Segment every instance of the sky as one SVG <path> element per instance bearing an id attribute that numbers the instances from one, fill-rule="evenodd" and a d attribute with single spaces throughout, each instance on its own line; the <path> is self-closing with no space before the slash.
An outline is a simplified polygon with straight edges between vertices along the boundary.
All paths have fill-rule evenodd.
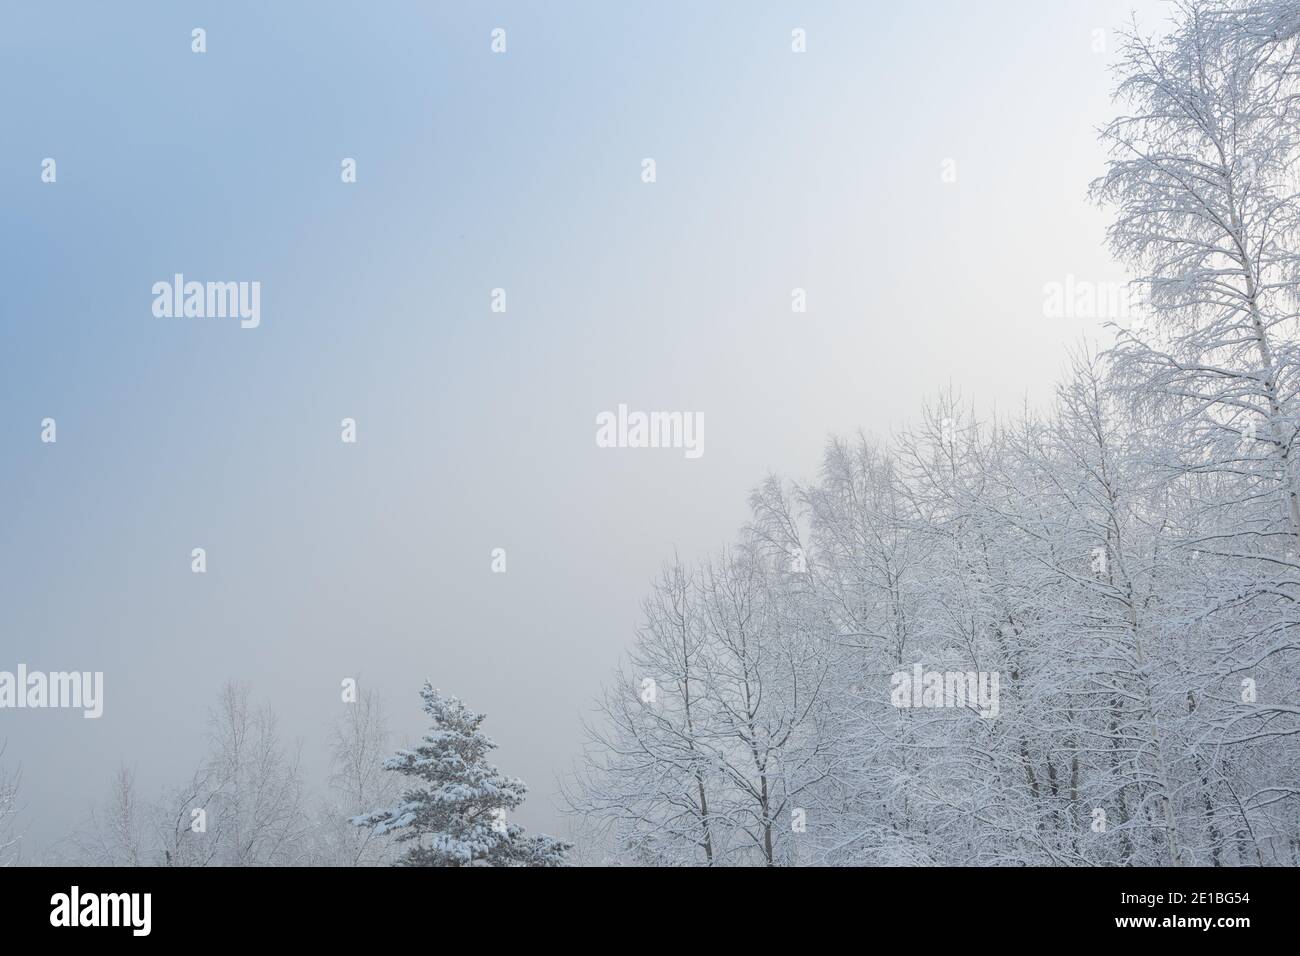
<path id="1" fill-rule="evenodd" d="M 6 765 L 22 765 L 29 858 L 68 834 L 126 764 L 147 792 L 186 777 L 203 754 L 208 710 L 225 681 L 245 680 L 301 745 L 310 777 L 321 778 L 344 677 L 380 693 L 399 735 L 420 734 L 419 686 L 425 678 L 486 714 L 497 764 L 532 787 L 518 822 L 554 833 L 556 781 L 581 753 L 581 721 L 629 644 L 649 582 L 674 550 L 689 560 L 735 539 L 750 490 L 766 475 L 813 476 L 827 435 L 864 429 L 883 437 L 917 419 L 923 402 L 950 386 L 989 411 L 1048 403 L 1068 345 L 1101 331 L 1098 317 L 1045 315 L 1047 283 L 1123 281 L 1103 242 L 1107 216 L 1086 197 L 1105 160 L 1094 131 L 1110 117 L 1115 33 L 1135 9 L 1143 26 L 1160 27 L 1163 2 L 943 2 L 382 3 L 85 3 L 0 6 L 0 669 L 103 671 L 104 716 L 92 721 L 71 710 L 0 710 Z M 703 455 L 690 459 L 677 448 L 598 448 L 595 416 L 623 405 L 702 416 Z M 194 281 L 260 282 L 260 321 L 154 315 L 152 286 L 179 273 Z M 191 573 L 193 548 L 206 549 L 207 572 Z M 357 442 L 341 441 L 342 419 L 355 419 Z M 57 442 L 41 441 L 43 419 L 57 422 Z M 491 571 L 494 548 L 506 550 L 506 573 Z M 193 29 L 206 30 L 206 53 L 192 51 Z"/>

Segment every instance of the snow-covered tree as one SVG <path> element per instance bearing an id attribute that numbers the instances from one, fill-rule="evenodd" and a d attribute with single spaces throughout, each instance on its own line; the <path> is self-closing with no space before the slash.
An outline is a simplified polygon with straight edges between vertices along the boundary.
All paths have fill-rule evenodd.
<path id="1" fill-rule="evenodd" d="M 277 717 L 269 706 L 253 707 L 247 685 L 227 684 L 211 717 L 211 752 L 204 772 L 210 789 L 202 806 L 208 822 L 208 837 L 218 845 L 218 859 L 223 865 L 240 866 L 285 864 L 299 861 L 308 824 L 303 797 L 304 785 L 299 765 L 298 746 L 289 747 L 280 739 Z"/>
<path id="2" fill-rule="evenodd" d="M 705 640 L 696 595 L 696 579 L 678 559 L 666 565 L 642 606 L 643 620 L 628 664 L 618 672 L 597 706 L 599 718 L 586 727 L 589 743 L 584 764 L 577 771 L 579 779 L 565 791 L 571 809 L 640 863 L 664 865 L 715 865 L 727 854 L 726 832 L 719 830 L 710 802 L 718 785 L 715 760 L 707 742 L 703 696 Z"/>
<path id="3" fill-rule="evenodd" d="M 86 819 L 66 841 L 73 862 L 101 866 L 251 866 L 286 865 L 309 862 L 311 824 L 305 811 L 303 780 L 296 747 L 287 747 L 280 738 L 277 717 L 269 706 L 253 706 L 248 686 L 232 682 L 223 687 L 216 706 L 209 713 L 209 747 L 185 782 L 165 788 L 154 800 L 140 794 L 133 769 L 124 767 L 115 775 L 108 800 L 91 808 Z"/>
<path id="4" fill-rule="evenodd" d="M 98 866 L 140 866 L 153 864 L 150 825 L 151 810 L 140 796 L 135 781 L 135 770 L 123 765 L 113 779 L 109 799 L 101 806 L 91 807 L 86 825 L 73 834 L 72 840 L 79 861 Z"/>
<path id="5" fill-rule="evenodd" d="M 1248 476 L 1172 473 L 1167 464 L 1183 436 L 1132 396 L 1133 382 L 1114 355 L 1083 349 L 1075 354 L 1051 409 L 985 422 L 947 395 L 889 443 L 831 441 L 817 479 L 803 486 L 767 479 L 751 497 L 753 517 L 736 546 L 688 571 L 676 560 L 656 584 L 628 661 L 606 693 L 571 799 L 571 809 L 603 824 L 626 860 L 650 864 L 1289 865 L 1300 863 L 1296 687 L 1295 584 L 1286 555 L 1250 538 L 1289 519 L 1283 507 L 1263 518 Z M 990 719 L 966 709 L 899 709 L 889 696 L 889 676 L 919 663 L 941 672 L 994 672 L 1001 677 L 998 713 Z"/>
<path id="6" fill-rule="evenodd" d="M 1256 836 L 1285 822 L 1259 819 L 1282 811 L 1293 820 L 1300 790 L 1264 769 L 1271 761 L 1292 768 L 1294 756 L 1280 741 L 1300 733 L 1300 715 L 1288 698 L 1300 669 L 1300 612 L 1300 476 L 1295 458 L 1300 427 L 1300 133 L 1300 73 L 1296 66 L 1296 3 L 1238 3 L 1186 0 L 1178 5 L 1174 29 L 1159 40 L 1130 34 L 1119 69 L 1126 112 L 1104 131 L 1113 158 L 1094 192 L 1117 213 L 1109 234 L 1114 252 L 1135 269 L 1150 298 L 1150 330 L 1122 336 L 1111 357 L 1116 383 L 1126 389 L 1154 477 L 1183 501 L 1159 535 L 1164 555 L 1177 555 L 1183 567 L 1162 579 L 1161 621 L 1181 625 L 1179 721 L 1196 741 L 1183 801 L 1160 798 L 1170 833 L 1193 826 L 1197 862 L 1219 862 L 1234 856 L 1268 858 Z M 1246 765 L 1260 770 L 1242 785 Z M 1254 693 L 1265 682 L 1273 688 L 1266 696 Z"/>
<path id="7" fill-rule="evenodd" d="M 1276 509 L 1289 520 L 1269 532 L 1300 540 L 1300 480 L 1292 452 L 1300 422 L 1300 322 L 1296 311 L 1300 266 L 1300 200 L 1296 194 L 1300 132 L 1290 106 L 1300 92 L 1296 81 L 1279 81 L 1275 61 L 1293 56 L 1275 44 L 1245 43 L 1217 26 L 1222 4 L 1205 0 L 1186 0 L 1174 30 L 1160 41 L 1130 33 L 1119 69 L 1119 96 L 1130 109 L 1103 131 L 1112 154 L 1106 174 L 1094 184 L 1094 194 L 1117 212 L 1108 234 L 1115 254 L 1138 270 L 1137 283 L 1149 296 L 1151 329 L 1125 335 L 1115 352 L 1116 368 L 1173 441 L 1166 441 L 1170 474 L 1249 475 L 1259 507 Z"/>
<path id="8" fill-rule="evenodd" d="M 385 755 L 389 742 L 387 720 L 378 693 L 372 690 L 363 690 L 354 702 L 343 704 L 343 714 L 333 728 L 331 736 L 331 775 L 313 829 L 315 861 L 324 865 L 351 866 L 382 865 L 391 862 L 393 855 L 392 841 L 382 837 L 372 828 L 359 828 L 350 824 L 350 818 L 374 806 L 389 803 L 398 796 L 398 777 L 385 771 Z"/>
<path id="9" fill-rule="evenodd" d="M 393 833 L 398 842 L 413 842 L 399 865 L 414 866 L 559 866 L 564 864 L 567 844 L 547 836 L 526 836 L 524 829 L 508 820 L 508 813 L 521 805 L 528 790 L 522 781 L 502 775 L 485 757 L 496 745 L 479 730 L 485 716 L 469 710 L 457 697 L 444 697 L 427 681 L 421 691 L 424 709 L 433 724 L 417 748 L 400 751 L 385 763 L 386 769 L 419 781 L 404 791 L 395 806 L 352 817 L 352 822 L 382 835 Z"/>
<path id="10" fill-rule="evenodd" d="M 613 840 L 636 862 L 654 865 L 773 865 L 791 862 L 795 852 L 788 837 L 807 814 L 800 801 L 826 773 L 818 726 L 828 665 L 792 579 L 804 571 L 790 573 L 790 556 L 782 552 L 769 564 L 760 541 L 752 537 L 744 546 L 724 551 L 691 572 L 678 561 L 666 566 L 643 610 L 643 621 L 628 661 L 602 699 L 599 720 L 590 725 L 587 752 L 566 793 L 571 811 L 613 831 Z"/>
<path id="11" fill-rule="evenodd" d="M 9 771 L 0 763 L 0 867 L 12 865 L 18 862 L 21 838 L 17 829 L 18 801 L 20 774 L 16 771 Z M 5 748 L 4 744 L 0 742 L 0 758 L 3 758 Z"/>

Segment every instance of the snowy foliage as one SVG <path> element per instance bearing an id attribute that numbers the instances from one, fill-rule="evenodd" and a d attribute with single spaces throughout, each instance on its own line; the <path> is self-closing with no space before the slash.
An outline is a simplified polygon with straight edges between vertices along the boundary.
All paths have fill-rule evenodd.
<path id="1" fill-rule="evenodd" d="M 444 697 L 427 682 L 421 690 L 425 711 L 433 723 L 418 748 L 400 751 L 385 763 L 386 769 L 423 782 L 403 792 L 398 802 L 389 808 L 353 817 L 353 823 L 381 835 L 394 833 L 398 842 L 414 841 L 400 863 L 409 866 L 562 866 L 569 845 L 546 836 L 527 836 L 522 828 L 508 821 L 507 814 L 523 803 L 527 789 L 521 780 L 504 776 L 484 758 L 496 745 L 478 730 L 485 716 L 472 712 L 456 697 Z"/>
<path id="2" fill-rule="evenodd" d="M 1298 1 L 1233 4 L 1192 0 L 1177 5 L 1173 32 L 1156 41 L 1131 32 L 1118 67 L 1124 114 L 1103 131 L 1113 157 L 1093 192 L 1115 214 L 1109 239 L 1149 301 L 1149 327 L 1117 331 L 1114 348 L 1076 350 L 1052 409 L 984 422 L 950 394 L 925 411 L 920 424 L 887 442 L 831 440 L 816 481 L 800 485 L 770 478 L 751 497 L 752 519 L 735 547 L 693 569 L 674 560 L 654 587 L 628 664 L 607 689 L 568 800 L 573 810 L 602 827 L 620 858 L 647 864 L 1300 865 L 1300 483 L 1294 459 L 1300 416 L 1300 336 L 1296 308 L 1300 265 Z M 1002 706 L 993 720 L 966 709 L 902 709 L 891 702 L 890 676 L 919 664 L 940 671 L 999 673 Z"/>

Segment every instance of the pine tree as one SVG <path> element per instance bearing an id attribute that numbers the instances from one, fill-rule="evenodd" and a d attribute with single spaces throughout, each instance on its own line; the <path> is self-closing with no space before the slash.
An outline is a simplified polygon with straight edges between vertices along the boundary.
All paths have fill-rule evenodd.
<path id="1" fill-rule="evenodd" d="M 408 866 L 561 866 L 571 845 L 547 836 L 526 836 L 524 829 L 508 821 L 505 814 L 521 805 L 528 790 L 522 780 L 504 776 L 484 758 L 497 745 L 478 730 L 485 716 L 469 710 L 457 697 L 443 697 L 427 680 L 421 691 L 425 710 L 434 724 L 417 749 L 400 751 L 386 762 L 384 767 L 426 783 L 406 790 L 396 806 L 352 818 L 353 825 L 372 827 L 377 834 L 396 832 L 397 841 L 416 841 L 398 864 Z"/>

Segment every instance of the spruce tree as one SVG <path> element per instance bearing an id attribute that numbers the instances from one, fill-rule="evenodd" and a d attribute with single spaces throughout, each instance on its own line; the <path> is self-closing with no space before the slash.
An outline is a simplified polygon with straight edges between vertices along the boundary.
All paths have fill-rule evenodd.
<path id="1" fill-rule="evenodd" d="M 372 827 L 377 834 L 395 833 L 398 842 L 415 842 L 397 865 L 414 866 L 561 866 L 571 845 L 547 836 L 526 836 L 524 829 L 508 821 L 506 814 L 521 805 L 528 790 L 520 779 L 504 776 L 484 758 L 496 745 L 478 729 L 485 717 L 468 709 L 457 697 L 443 697 L 427 680 L 421 691 L 425 711 L 432 720 L 432 727 L 415 750 L 402 750 L 385 762 L 385 768 L 421 781 L 407 789 L 396 806 L 352 818 L 354 825 Z"/>

